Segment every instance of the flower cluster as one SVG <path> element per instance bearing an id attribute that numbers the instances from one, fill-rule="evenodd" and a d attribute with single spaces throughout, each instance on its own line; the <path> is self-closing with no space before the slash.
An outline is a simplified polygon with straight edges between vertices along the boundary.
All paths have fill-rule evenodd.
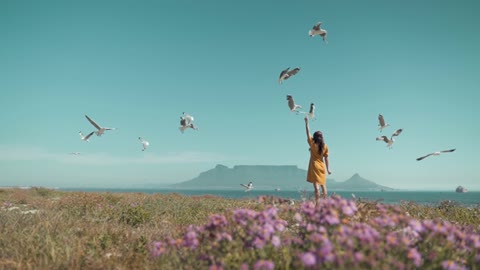
<path id="1" fill-rule="evenodd" d="M 303 203 L 298 207 L 290 206 L 281 209 L 270 206 L 262 211 L 256 211 L 249 209 L 236 209 L 228 215 L 215 214 L 202 226 L 188 226 L 181 239 L 170 239 L 165 241 L 153 242 L 151 252 L 154 258 L 161 258 L 168 253 L 169 257 L 180 256 L 183 264 L 189 258 L 195 258 L 195 263 L 201 261 L 212 269 L 234 268 L 239 269 L 273 269 L 277 266 L 288 264 L 288 268 L 313 269 L 413 269 L 417 268 L 452 269 L 471 269 L 471 266 L 480 264 L 480 235 L 477 228 L 464 227 L 440 220 L 417 220 L 404 213 L 396 206 L 377 203 L 368 205 L 336 196 L 332 196 L 316 205 L 310 202 Z"/>

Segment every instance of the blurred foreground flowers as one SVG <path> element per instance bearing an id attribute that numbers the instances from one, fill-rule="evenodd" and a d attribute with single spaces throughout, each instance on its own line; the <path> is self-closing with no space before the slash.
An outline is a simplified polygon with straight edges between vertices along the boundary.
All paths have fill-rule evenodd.
<path id="1" fill-rule="evenodd" d="M 310 202 L 305 202 L 297 206 L 290 205 L 268 206 L 263 210 L 235 209 L 225 214 L 212 214 L 204 225 L 196 226 L 188 226 L 180 238 L 155 239 L 150 246 L 151 257 L 161 266 L 170 267 L 178 266 L 184 269 L 480 269 L 480 240 L 479 227 L 457 225 L 438 219 L 429 219 L 421 220 L 413 218 L 398 206 L 349 200 L 334 195 L 316 206 Z"/>

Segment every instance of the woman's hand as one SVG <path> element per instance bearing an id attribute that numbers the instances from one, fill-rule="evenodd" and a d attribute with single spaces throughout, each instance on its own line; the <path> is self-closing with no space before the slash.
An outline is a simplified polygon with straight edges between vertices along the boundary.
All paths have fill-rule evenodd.
<path id="1" fill-rule="evenodd" d="M 305 116 L 304 121 L 305 119 L 305 123 L 308 123 L 308 116 Z"/>
<path id="2" fill-rule="evenodd" d="M 332 173 L 329 169 L 327 171 L 329 175 Z"/>

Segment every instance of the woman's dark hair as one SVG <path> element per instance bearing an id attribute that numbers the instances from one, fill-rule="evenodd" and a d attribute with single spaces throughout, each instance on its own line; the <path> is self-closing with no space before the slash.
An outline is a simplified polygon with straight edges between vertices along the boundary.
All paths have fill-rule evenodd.
<path id="1" fill-rule="evenodd" d="M 313 141 L 318 145 L 318 149 L 320 156 L 323 153 L 324 145 L 323 133 L 320 131 L 316 131 L 313 135 Z"/>

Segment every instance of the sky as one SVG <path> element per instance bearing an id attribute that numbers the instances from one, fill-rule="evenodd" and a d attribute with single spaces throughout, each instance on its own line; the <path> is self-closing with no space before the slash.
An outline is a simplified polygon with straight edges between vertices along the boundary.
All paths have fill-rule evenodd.
<path id="1" fill-rule="evenodd" d="M 285 97 L 289 93 L 306 111 L 312 101 L 316 106 L 316 119 L 310 122 L 311 131 L 322 130 L 330 153 L 331 180 L 344 181 L 356 173 L 378 184 L 405 190 L 454 190 L 459 184 L 470 190 L 480 190 L 480 173 L 478 169 L 480 100 L 480 68 L 479 1 L 412 0 L 398 1 L 369 0 L 319 1 L 232 1 L 226 0 L 103 1 L 1 0 L 0 5 L 0 119 L 0 186 L 93 187 L 138 187 L 154 184 L 170 184 L 189 180 L 218 165 L 294 165 L 307 170 L 309 155 L 303 116 L 290 112 Z M 93 135 L 88 143 L 81 140 L 78 132 L 88 133 L 95 130 L 84 115 L 104 126 L 118 128 L 99 136 Z M 178 130 L 181 112 L 191 113 L 199 130 L 188 129 L 183 134 Z M 391 150 L 375 137 L 382 135 L 389 136 L 398 128 L 404 129 Z M 328 33 L 328 45 L 319 36 L 309 37 L 307 32 L 319 21 Z M 286 67 L 302 69 L 298 74 L 280 84 L 277 77 Z M 455 152 L 416 161 L 416 158 L 432 152 L 454 148 Z M 380 112 L 391 126 L 379 132 L 377 116 Z M 149 149 L 141 152 L 140 135 L 150 142 Z"/>

